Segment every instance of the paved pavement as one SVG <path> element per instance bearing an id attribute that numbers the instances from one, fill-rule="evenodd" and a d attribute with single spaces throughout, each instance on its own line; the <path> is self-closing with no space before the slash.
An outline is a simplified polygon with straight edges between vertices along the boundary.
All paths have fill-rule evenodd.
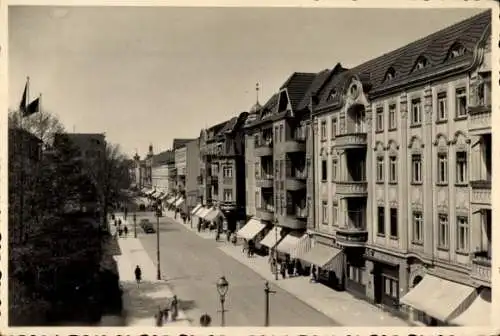
<path id="1" fill-rule="evenodd" d="M 156 268 L 151 259 L 142 246 L 141 241 L 137 238 L 133 238 L 133 228 L 127 237 L 118 238 L 118 243 L 121 251 L 121 255 L 115 256 L 118 268 L 120 283 L 124 292 L 123 297 L 123 303 L 125 314 L 125 324 L 128 326 L 155 326 L 155 321 L 154 316 L 157 312 L 159 307 L 163 308 L 167 306 L 168 302 L 174 295 L 166 281 L 160 280 L 156 280 Z M 181 308 L 178 318 L 175 322 L 170 320 L 163 326 L 187 326 L 191 324 Z M 135 279 L 134 270 L 137 264 L 141 267 L 143 280 L 138 287 Z M 123 224 L 127 224 L 125 220 L 121 217 Z"/>
<path id="2" fill-rule="evenodd" d="M 162 217 L 160 221 L 161 259 L 162 274 L 179 299 L 181 307 L 192 321 L 194 326 L 198 324 L 200 315 L 207 313 L 212 317 L 213 325 L 220 325 L 220 306 L 216 283 L 220 276 L 226 276 L 229 283 L 229 289 L 226 299 L 226 326 L 263 326 L 265 317 L 265 301 L 264 286 L 265 280 L 255 272 L 219 249 L 225 242 L 217 242 L 213 239 L 203 239 L 188 228 L 191 224 L 181 224 L 168 217 Z M 335 326 L 339 324 L 335 321 L 278 287 L 270 286 L 277 292 L 270 297 L 270 326 Z M 152 259 L 156 259 L 156 234 L 145 234 L 141 232 L 139 237 Z M 138 222 L 141 218 L 148 217 L 152 221 L 157 222 L 152 213 L 138 213 Z"/>
<path id="3" fill-rule="evenodd" d="M 319 283 L 310 283 L 308 277 L 293 277 L 276 281 L 274 276 L 270 271 L 267 257 L 256 256 L 249 258 L 241 252 L 241 246 L 235 246 L 229 243 L 219 243 L 218 246 L 220 250 L 253 270 L 265 279 L 298 298 L 312 307 L 338 322 L 340 325 L 349 326 L 409 326 L 409 323 L 382 310 L 364 301 L 353 296 L 347 292 L 343 292 L 335 291 Z M 192 231 L 203 239 L 214 239 L 214 233 L 203 232 Z M 190 224 L 183 227 L 190 229 Z"/>

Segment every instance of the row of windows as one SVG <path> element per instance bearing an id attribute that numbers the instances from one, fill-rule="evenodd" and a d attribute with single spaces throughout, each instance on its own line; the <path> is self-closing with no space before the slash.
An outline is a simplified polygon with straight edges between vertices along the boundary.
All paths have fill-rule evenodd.
<path id="1" fill-rule="evenodd" d="M 338 123 L 337 118 L 333 118 L 331 121 L 331 138 L 335 138 L 338 134 Z M 326 120 L 322 120 L 321 124 L 320 132 L 321 140 L 326 140 L 327 138 L 327 124 Z"/>
<path id="2" fill-rule="evenodd" d="M 455 90 L 455 118 L 460 119 L 467 116 L 467 106 L 468 102 L 467 97 L 466 88 L 462 87 Z M 444 122 L 448 120 L 449 111 L 448 110 L 448 98 L 446 92 L 438 92 L 436 100 L 437 111 L 436 122 Z M 423 117 L 422 114 L 422 102 L 420 98 L 411 99 L 410 112 L 410 126 L 418 126 L 422 124 Z M 376 110 L 375 127 L 375 132 L 384 132 L 384 108 L 379 106 Z M 389 114 L 388 112 L 389 121 L 388 130 L 391 131 L 397 129 L 396 104 L 391 104 L 389 107 Z"/>
<path id="3" fill-rule="evenodd" d="M 457 151 L 455 161 L 456 171 L 455 182 L 458 184 L 463 185 L 468 183 L 468 159 L 466 151 Z M 436 183 L 440 185 L 444 185 L 448 184 L 448 154 L 441 152 L 437 154 L 437 178 Z M 422 154 L 413 154 L 411 157 L 411 182 L 414 184 L 422 184 Z M 397 183 L 398 179 L 397 170 L 398 164 L 396 155 L 389 155 L 389 183 Z M 376 183 L 383 183 L 385 179 L 384 162 L 384 156 L 377 156 L 376 177 Z"/>
<path id="4" fill-rule="evenodd" d="M 322 201 L 322 222 L 324 225 L 328 225 L 329 221 L 328 214 L 328 205 L 326 201 Z M 338 224 L 338 205 L 334 204 L 332 208 L 332 225 L 335 226 Z"/>
<path id="5" fill-rule="evenodd" d="M 469 241 L 469 222 L 467 216 L 457 216 L 456 220 L 457 230 L 457 251 L 468 253 L 470 248 Z M 420 211 L 414 211 L 412 217 L 412 242 L 415 244 L 423 244 L 424 238 L 424 226 L 423 213 Z M 449 249 L 449 222 L 447 214 L 438 214 L 438 247 L 444 249 Z M 389 234 L 391 238 L 398 239 L 398 209 L 394 208 L 390 208 L 390 221 Z M 385 219 L 385 207 L 377 207 L 377 234 L 380 236 L 386 236 Z"/>

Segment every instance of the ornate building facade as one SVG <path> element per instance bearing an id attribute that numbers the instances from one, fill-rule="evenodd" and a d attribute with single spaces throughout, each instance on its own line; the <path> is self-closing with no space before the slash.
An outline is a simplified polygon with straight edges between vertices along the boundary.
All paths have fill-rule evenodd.
<path id="1" fill-rule="evenodd" d="M 491 288 L 491 131 L 491 12 L 487 11 L 356 67 L 334 75 L 317 98 L 319 102 L 313 112 L 313 150 L 315 189 L 311 194 L 314 199 L 315 213 L 312 232 L 316 240 L 330 240 L 331 261 L 323 266 L 342 287 L 396 312 L 404 313 L 415 322 L 430 325 L 467 324 L 473 322 L 470 306 L 484 310 L 484 319 L 489 316 L 488 304 Z"/>

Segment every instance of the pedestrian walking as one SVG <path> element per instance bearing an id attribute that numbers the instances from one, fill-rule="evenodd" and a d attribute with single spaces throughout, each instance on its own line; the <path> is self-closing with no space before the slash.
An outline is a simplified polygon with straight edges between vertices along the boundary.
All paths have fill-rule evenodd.
<path id="1" fill-rule="evenodd" d="M 165 309 L 164 308 L 162 312 L 163 316 L 163 319 L 166 324 L 168 322 L 169 314 L 169 309 L 168 305 Z"/>
<path id="2" fill-rule="evenodd" d="M 310 282 L 316 282 L 317 280 L 316 270 L 316 266 L 314 265 L 312 265 L 311 270 L 311 277 Z"/>
<path id="3" fill-rule="evenodd" d="M 118 219 L 118 224 L 120 227 L 122 223 L 121 219 Z"/>
<path id="4" fill-rule="evenodd" d="M 170 304 L 170 308 L 171 312 L 172 321 L 176 321 L 178 314 L 178 300 L 176 295 L 174 295 L 172 300 Z"/>
<path id="5" fill-rule="evenodd" d="M 164 316 L 163 312 L 159 306 L 157 313 L 155 314 L 155 318 L 156 326 L 159 327 L 163 326 L 163 322 Z"/>
<path id="6" fill-rule="evenodd" d="M 283 279 L 287 278 L 286 277 L 286 264 L 284 260 L 282 263 L 281 261 L 280 268 L 280 272 Z"/>
<path id="7" fill-rule="evenodd" d="M 135 274 L 136 281 L 139 288 L 139 284 L 142 279 L 142 272 L 141 268 L 137 265 L 134 272 Z"/>
<path id="8" fill-rule="evenodd" d="M 128 235 L 128 228 L 125 224 L 124 229 L 124 234 L 126 238 Z"/>

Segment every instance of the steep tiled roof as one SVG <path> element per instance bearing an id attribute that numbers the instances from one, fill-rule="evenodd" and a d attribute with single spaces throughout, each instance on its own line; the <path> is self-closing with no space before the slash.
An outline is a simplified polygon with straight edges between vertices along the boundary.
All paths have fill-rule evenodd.
<path id="1" fill-rule="evenodd" d="M 220 131 L 217 133 L 221 135 L 225 133 L 230 132 L 233 130 L 236 125 L 238 121 L 238 116 L 232 118 L 228 121 L 227 121 Z"/>
<path id="2" fill-rule="evenodd" d="M 286 88 L 290 101 L 291 106 L 293 111 L 297 110 L 298 105 L 302 100 L 309 87 L 315 78 L 317 74 L 315 73 L 308 73 L 294 72 L 280 88 L 281 90 Z"/>
<path id="3" fill-rule="evenodd" d="M 337 76 L 334 76 L 326 86 L 317 108 L 321 109 L 339 103 L 341 95 L 337 94 L 335 98 L 331 99 L 331 91 L 342 92 L 352 76 L 359 76 L 366 90 L 371 94 L 387 89 L 403 85 L 452 65 L 470 64 L 474 57 L 473 52 L 477 44 L 481 39 L 491 28 L 491 10 L 488 10 L 444 29 L 413 42 L 393 51 L 366 62 Z M 448 59 L 450 48 L 456 43 L 462 44 L 466 51 L 464 55 L 452 59 Z M 427 61 L 427 65 L 424 69 L 414 70 L 415 63 L 422 55 Z M 385 80 L 387 73 L 391 67 L 395 73 L 392 80 Z"/>
<path id="4" fill-rule="evenodd" d="M 309 106 L 310 100 L 312 95 L 318 94 L 320 90 L 323 86 L 330 76 L 332 70 L 326 69 L 317 74 L 304 95 L 297 107 L 297 112 L 305 109 Z"/>
<path id="5" fill-rule="evenodd" d="M 173 142 L 173 150 L 175 150 L 185 146 L 187 143 L 197 139 L 187 139 L 183 138 L 185 139 L 174 139 Z"/>
<path id="6" fill-rule="evenodd" d="M 161 165 L 175 162 L 175 154 L 173 150 L 167 150 L 153 156 L 153 165 Z"/>

